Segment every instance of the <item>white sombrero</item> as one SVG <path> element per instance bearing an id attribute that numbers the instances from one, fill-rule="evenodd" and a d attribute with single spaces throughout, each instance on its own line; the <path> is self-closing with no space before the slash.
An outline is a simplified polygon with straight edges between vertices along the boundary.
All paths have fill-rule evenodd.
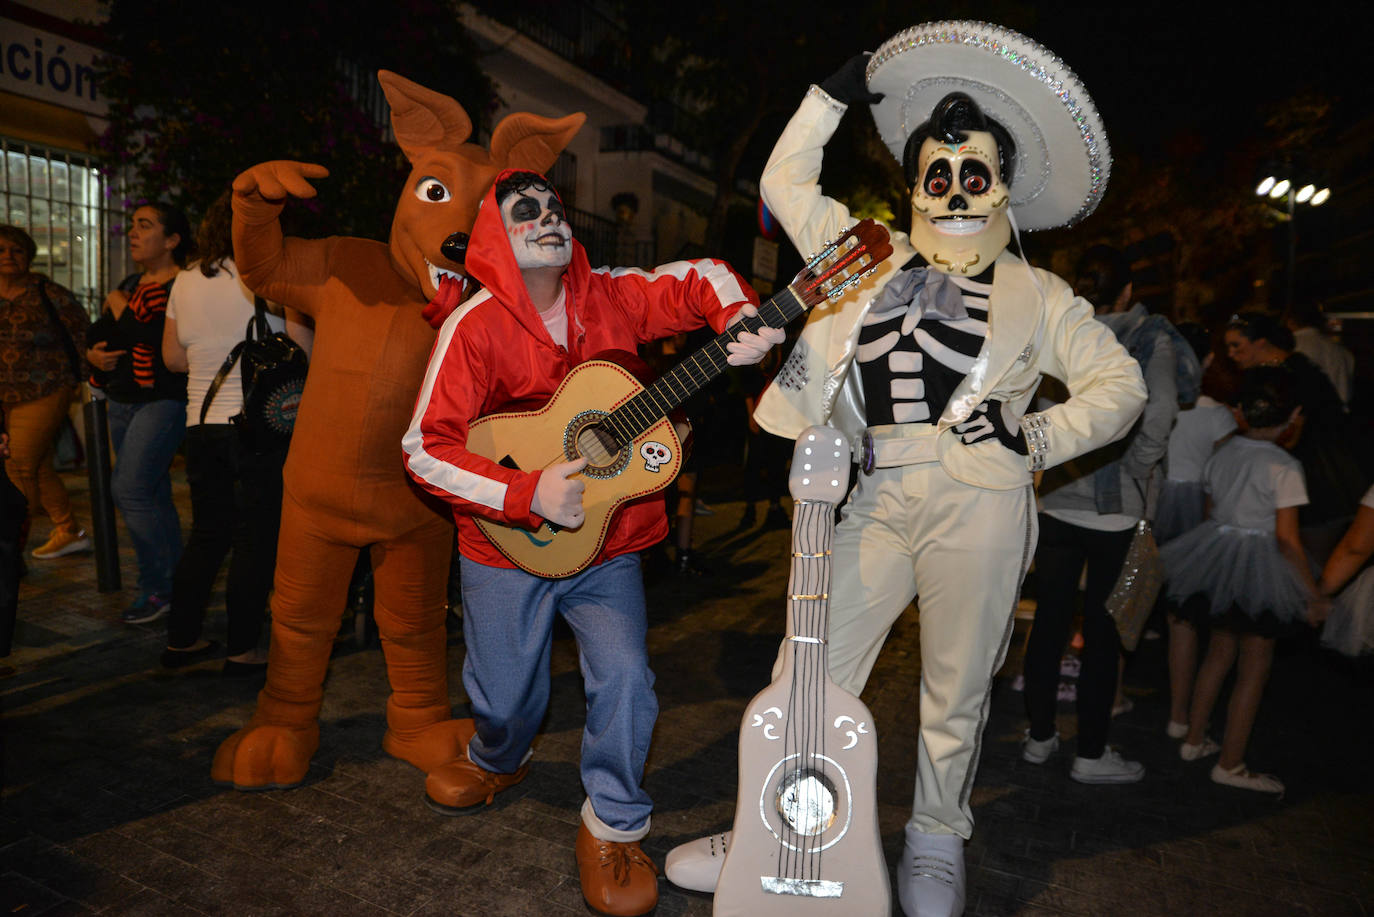
<path id="1" fill-rule="evenodd" d="M 1038 43 L 1010 29 L 978 21 L 948 21 L 922 24 L 902 31 L 881 45 L 867 63 L 869 90 L 886 94 L 884 100 L 871 108 L 880 136 L 900 163 L 909 134 L 928 119 L 936 103 L 950 92 L 961 91 L 974 98 L 984 113 L 1008 129 L 1017 147 L 1012 168 L 1011 201 L 1017 225 L 1024 231 L 1069 226 L 1093 212 L 1104 193 L 1110 172 L 1110 149 L 1101 118 L 1082 83 L 1064 62 Z"/>

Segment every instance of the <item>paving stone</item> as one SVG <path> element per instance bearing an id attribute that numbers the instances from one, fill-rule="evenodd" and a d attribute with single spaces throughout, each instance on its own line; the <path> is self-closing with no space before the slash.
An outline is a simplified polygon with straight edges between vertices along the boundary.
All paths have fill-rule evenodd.
<path id="1" fill-rule="evenodd" d="M 423 774 L 381 751 L 388 677 L 380 649 L 341 639 L 330 662 L 321 717 L 321 744 L 304 786 L 283 792 L 241 793 L 214 786 L 207 775 L 215 747 L 251 716 L 260 682 L 222 679 L 213 663 L 170 674 L 157 663 L 166 634 L 162 623 L 130 628 L 117 621 L 130 593 L 98 594 L 89 554 L 31 566 L 21 586 L 20 625 L 0 694 L 4 788 L 0 800 L 0 903 L 29 914 L 448 915 L 514 917 L 584 915 L 573 850 L 583 793 L 577 763 L 585 701 L 570 633 L 558 630 L 552 656 L 553 694 L 529 779 L 465 819 L 440 817 L 423 804 Z M 1144 782 L 1124 787 L 1083 787 L 1067 779 L 1076 728 L 1072 704 L 1059 710 L 1066 748 L 1043 767 L 1021 762 L 1022 696 L 1009 688 L 1021 662 L 1023 625 L 995 686 L 972 805 L 977 828 L 967 848 L 970 916 L 1328 915 L 1374 917 L 1374 802 L 1366 772 L 1348 762 L 1374 760 L 1374 734 L 1347 721 L 1355 699 L 1372 696 L 1374 666 L 1347 663 L 1301 641 L 1280 650 L 1246 760 L 1282 776 L 1290 790 L 1282 801 L 1211 784 L 1207 764 L 1184 764 L 1161 729 L 1169 711 L 1163 641 L 1144 642 L 1126 670 L 1126 688 L 1137 707 L 1113 722 L 1111 741 L 1149 768 Z M 687 582 L 667 574 L 648 583 L 650 648 L 661 712 L 644 782 L 657 806 L 645 850 L 660 863 L 672 846 L 733 824 L 738 724 L 748 700 L 766 684 L 784 623 L 789 532 L 734 532 L 740 509 L 735 473 L 727 469 L 706 494 L 718 514 L 697 519 L 698 544 L 716 574 Z M 897 620 L 864 692 L 879 743 L 878 821 L 890 869 L 899 854 L 910 807 L 919 723 L 919 610 L 911 607 Z M 707 917 L 712 900 L 663 882 L 658 917 Z M 449 646 L 450 692 L 456 712 L 464 712 L 461 638 Z M 222 581 L 212 598 L 205 634 L 219 638 L 224 629 Z M 133 554 L 121 528 L 121 567 L 126 584 L 134 582 Z M 185 511 L 187 493 L 179 464 L 174 470 L 174 494 Z M 79 513 L 86 513 L 84 483 L 72 477 Z"/>

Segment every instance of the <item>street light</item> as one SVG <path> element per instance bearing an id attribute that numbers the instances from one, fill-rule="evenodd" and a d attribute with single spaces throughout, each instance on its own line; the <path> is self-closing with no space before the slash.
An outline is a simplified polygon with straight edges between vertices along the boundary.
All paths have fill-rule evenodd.
<path id="1" fill-rule="evenodd" d="M 1294 299 L 1296 255 L 1296 233 L 1294 224 L 1295 204 L 1304 203 L 1314 207 L 1324 204 L 1331 196 L 1329 187 L 1318 188 L 1312 183 L 1305 183 L 1299 189 L 1287 178 L 1270 175 L 1263 178 L 1255 190 L 1256 195 L 1276 200 L 1286 198 L 1286 209 L 1288 220 L 1288 245 L 1286 273 L 1286 304 L 1291 309 Z"/>

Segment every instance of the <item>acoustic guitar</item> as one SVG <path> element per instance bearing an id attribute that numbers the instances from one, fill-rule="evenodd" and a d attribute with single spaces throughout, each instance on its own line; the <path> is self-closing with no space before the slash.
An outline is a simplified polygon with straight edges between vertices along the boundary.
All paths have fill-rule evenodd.
<path id="1" fill-rule="evenodd" d="M 886 917 L 891 907 L 889 883 L 876 814 L 876 738 L 867 706 L 830 680 L 827 667 L 828 614 L 835 504 L 842 499 L 848 480 L 850 450 L 843 436 L 832 427 L 810 427 L 797 441 L 789 477 L 794 509 L 788 624 L 779 676 L 751 701 L 742 719 L 739 742 L 739 780 L 734 825 L 716 889 L 713 914 L 717 917 L 786 917 L 811 914 Z"/>
<path id="2" fill-rule="evenodd" d="M 544 407 L 534 410 L 487 415 L 470 424 L 467 449 L 514 469 L 533 470 L 586 456 L 583 523 L 572 529 L 546 522 L 534 531 L 477 517 L 476 522 L 483 534 L 517 567 L 543 577 L 566 577 L 582 571 L 599 554 L 618 506 L 663 489 L 678 475 L 684 459 L 681 439 L 668 414 L 726 369 L 727 346 L 743 331 L 755 332 L 764 325 L 779 329 L 824 299 L 835 299 L 893 253 L 886 228 L 870 219 L 856 224 L 807 263 L 788 286 L 760 307 L 757 315 L 734 324 L 650 385 L 605 353 L 573 368 Z"/>

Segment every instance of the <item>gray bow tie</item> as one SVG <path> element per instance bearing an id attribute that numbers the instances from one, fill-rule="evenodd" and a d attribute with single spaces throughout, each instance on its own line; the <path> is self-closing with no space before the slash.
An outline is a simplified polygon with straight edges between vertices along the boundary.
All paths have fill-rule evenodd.
<path id="1" fill-rule="evenodd" d="M 872 309 L 873 316 L 907 308 L 907 318 L 903 325 L 903 333 L 907 333 L 923 318 L 930 317 L 941 320 L 956 320 L 968 317 L 961 291 L 944 272 L 924 267 L 917 267 L 902 271 L 888 282 L 877 298 Z"/>

